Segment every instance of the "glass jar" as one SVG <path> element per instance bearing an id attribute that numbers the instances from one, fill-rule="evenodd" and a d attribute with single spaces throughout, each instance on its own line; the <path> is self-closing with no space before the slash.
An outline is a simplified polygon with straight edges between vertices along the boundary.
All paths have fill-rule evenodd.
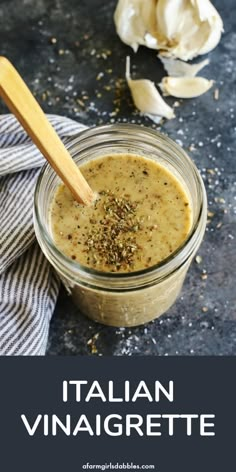
<path id="1" fill-rule="evenodd" d="M 128 273 L 106 273 L 85 267 L 67 257 L 55 246 L 50 226 L 49 210 L 55 190 L 60 182 L 59 178 L 48 163 L 43 167 L 36 186 L 35 195 L 34 215 L 35 233 L 42 250 L 57 272 L 83 314 L 96 321 L 108 325 L 120 327 L 140 325 L 158 317 L 171 307 L 179 294 L 188 268 L 202 241 L 206 227 L 207 203 L 205 188 L 197 168 L 186 154 L 181 147 L 165 136 L 158 132 L 141 126 L 116 124 L 103 126 L 86 130 L 69 139 L 66 145 L 73 158 L 78 165 L 101 156 L 113 153 L 126 153 L 136 154 L 156 161 L 170 170 L 176 177 L 182 185 L 187 193 L 192 212 L 192 223 L 191 230 L 186 241 L 173 253 L 166 259 L 150 268 L 141 271 Z"/>

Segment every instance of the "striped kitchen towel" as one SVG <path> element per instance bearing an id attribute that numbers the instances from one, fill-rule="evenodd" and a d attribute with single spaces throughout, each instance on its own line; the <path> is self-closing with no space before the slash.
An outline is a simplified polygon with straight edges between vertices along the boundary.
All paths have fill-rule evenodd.
<path id="1" fill-rule="evenodd" d="M 45 159 L 32 142 L 16 119 L 11 115 L 0 115 L 0 355 L 44 355 L 46 350 L 50 320 L 56 303 L 59 289 L 59 280 L 54 271 L 43 255 L 35 239 L 33 224 L 33 198 L 36 181 Z M 84 126 L 67 118 L 53 115 L 48 115 L 49 120 L 63 140 L 82 130 Z"/>

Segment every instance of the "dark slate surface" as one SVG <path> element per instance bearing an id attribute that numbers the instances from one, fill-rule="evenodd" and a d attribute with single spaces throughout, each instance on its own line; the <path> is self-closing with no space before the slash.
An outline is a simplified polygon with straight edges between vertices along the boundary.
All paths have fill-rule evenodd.
<path id="1" fill-rule="evenodd" d="M 220 355 L 236 354 L 235 273 L 236 258 L 235 243 L 235 174 L 236 170 L 235 157 L 236 130 L 235 115 L 236 89 L 235 85 L 236 71 L 236 9 L 234 0 L 214 0 L 224 20 L 225 32 L 219 46 L 209 56 L 212 64 L 202 71 L 203 76 L 216 80 L 216 86 L 220 91 L 219 101 L 214 100 L 213 89 L 198 99 L 184 101 L 176 110 L 176 119 L 163 124 L 160 129 L 174 139 L 188 151 L 200 170 L 206 185 L 211 215 L 204 242 L 199 253 L 202 259 L 200 263 L 193 262 L 189 272 L 180 298 L 170 310 L 158 320 L 142 327 L 131 329 L 115 329 L 93 323 L 81 315 L 62 288 L 60 294 L 51 325 L 48 349 L 48 355 L 201 355 L 205 354 Z M 46 112 L 65 115 L 89 125 L 119 121 L 129 121 L 155 127 L 148 119 L 141 118 L 134 109 L 124 82 L 125 56 L 130 53 L 135 76 L 149 78 L 157 82 L 165 73 L 154 52 L 141 47 L 136 56 L 129 48 L 122 44 L 116 35 L 112 17 L 116 1 L 88 0 L 23 0 L 19 2 L 12 0 L 0 0 L 0 54 L 8 56 L 15 64 L 35 94 Z M 6 111 L 1 103 L 0 112 Z M 172 104 L 175 100 L 169 98 L 168 102 Z"/>

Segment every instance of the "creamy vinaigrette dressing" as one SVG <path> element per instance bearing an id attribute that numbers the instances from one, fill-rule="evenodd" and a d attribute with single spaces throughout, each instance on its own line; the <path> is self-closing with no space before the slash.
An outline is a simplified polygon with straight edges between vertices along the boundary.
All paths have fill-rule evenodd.
<path id="1" fill-rule="evenodd" d="M 191 228 L 192 220 L 192 214 L 190 204 L 185 190 L 176 177 L 163 166 L 151 160 L 138 155 L 124 154 L 112 154 L 95 159 L 80 166 L 81 171 L 91 187 L 99 196 L 95 204 L 89 207 L 84 206 L 77 203 L 70 192 L 63 184 L 58 186 L 51 205 L 50 214 L 51 227 L 54 241 L 57 247 L 70 258 L 85 266 L 105 272 L 131 272 L 151 267 L 171 255 L 186 239 Z"/>

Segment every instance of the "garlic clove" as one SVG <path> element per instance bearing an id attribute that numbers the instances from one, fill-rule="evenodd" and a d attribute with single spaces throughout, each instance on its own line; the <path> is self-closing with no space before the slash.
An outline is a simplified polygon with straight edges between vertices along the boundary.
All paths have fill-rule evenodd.
<path id="1" fill-rule="evenodd" d="M 208 60 L 210 59 L 206 59 L 196 64 L 189 64 L 180 60 L 164 57 L 160 55 L 158 56 L 157 56 L 161 61 L 168 75 L 174 77 L 186 77 L 184 76 L 192 77 L 196 76 L 198 72 L 211 62 Z"/>
<path id="2" fill-rule="evenodd" d="M 152 34 L 155 30 L 155 9 L 157 0 L 148 0 L 148 2 L 143 2 L 143 0 L 119 0 L 114 15 L 114 19 L 117 32 L 123 42 L 133 48 L 134 52 L 137 52 L 139 45 L 143 45 L 152 48 L 157 49 L 157 39 Z"/>
<path id="3" fill-rule="evenodd" d="M 197 97 L 203 94 L 209 90 L 212 86 L 214 82 L 213 80 L 208 80 L 204 78 L 200 77 L 164 77 L 161 82 L 160 86 L 164 94 L 173 96 L 177 98 L 192 98 Z"/>
<path id="4" fill-rule="evenodd" d="M 136 80 L 132 80 L 130 76 L 130 59 L 128 56 L 126 59 L 126 79 L 131 92 L 132 97 L 135 105 L 142 113 L 149 115 L 157 115 L 169 119 L 174 118 L 174 111 L 170 106 L 165 103 L 154 84 L 154 83 L 149 80 L 145 79 Z"/>
<path id="5" fill-rule="evenodd" d="M 219 14 L 216 9 L 209 0 L 195 0 L 195 4 L 198 11 L 198 15 L 202 23 L 208 22 L 209 26 L 209 33 L 208 38 L 198 53 L 202 55 L 206 54 L 216 47 L 219 42 L 221 38 L 221 35 L 224 30 L 223 26 L 223 22 Z"/>

